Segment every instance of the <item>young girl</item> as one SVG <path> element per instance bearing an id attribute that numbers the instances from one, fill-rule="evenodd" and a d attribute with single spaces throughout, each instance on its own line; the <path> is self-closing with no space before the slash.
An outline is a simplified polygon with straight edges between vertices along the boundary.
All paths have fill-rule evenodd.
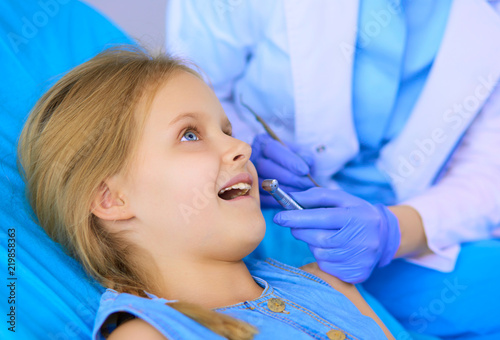
<path id="1" fill-rule="evenodd" d="M 321 271 L 314 263 L 300 270 L 275 261 L 241 260 L 255 249 L 264 236 L 265 224 L 260 210 L 257 172 L 250 160 L 251 146 L 231 137 L 231 125 L 215 95 L 197 73 L 177 60 L 166 56 L 152 57 L 139 49 L 128 47 L 106 51 L 68 73 L 39 100 L 27 121 L 19 141 L 19 154 L 30 202 L 41 226 L 74 257 L 107 289 L 102 297 L 94 328 L 94 339 L 211 339 L 289 338 L 294 339 L 380 339 L 393 337 L 354 288 Z"/>

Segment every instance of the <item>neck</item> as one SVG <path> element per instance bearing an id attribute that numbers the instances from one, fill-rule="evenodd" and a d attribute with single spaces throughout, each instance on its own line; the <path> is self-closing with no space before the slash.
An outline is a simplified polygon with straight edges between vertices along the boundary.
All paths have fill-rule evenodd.
<path id="1" fill-rule="evenodd" d="M 172 265 L 164 265 L 160 268 L 163 280 L 161 296 L 167 299 L 177 300 L 197 304 L 210 309 L 227 306 L 245 301 L 254 299 L 259 297 L 263 290 L 254 280 L 245 264 L 242 260 L 236 261 L 200 260 L 196 261 L 190 259 L 186 260 L 177 261 Z"/>

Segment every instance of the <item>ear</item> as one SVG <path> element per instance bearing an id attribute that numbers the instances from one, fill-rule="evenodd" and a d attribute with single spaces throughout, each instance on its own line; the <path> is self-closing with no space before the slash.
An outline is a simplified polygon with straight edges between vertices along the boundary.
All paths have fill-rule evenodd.
<path id="1" fill-rule="evenodd" d="M 106 181 L 101 183 L 97 193 L 91 205 L 91 212 L 100 219 L 112 221 L 131 219 L 134 215 L 131 211 L 130 207 L 125 198 L 120 197 L 117 193 L 111 190 L 109 185 Z"/>

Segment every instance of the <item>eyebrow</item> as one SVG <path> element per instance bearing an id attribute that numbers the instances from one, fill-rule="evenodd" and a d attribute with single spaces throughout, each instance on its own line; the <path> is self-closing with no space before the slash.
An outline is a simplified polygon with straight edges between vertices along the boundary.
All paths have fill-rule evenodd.
<path id="1" fill-rule="evenodd" d="M 178 122 L 187 118 L 191 118 L 195 119 L 199 118 L 200 115 L 195 113 L 184 113 L 174 118 L 171 122 L 170 120 L 169 126 L 171 126 Z"/>
<path id="2" fill-rule="evenodd" d="M 190 112 L 188 113 L 184 113 L 178 116 L 172 120 L 169 124 L 169 126 L 171 126 L 180 121 L 189 118 L 196 119 L 200 119 L 201 114 L 195 113 Z M 222 125 L 224 131 L 232 131 L 232 125 L 228 118 L 226 117 Z"/>

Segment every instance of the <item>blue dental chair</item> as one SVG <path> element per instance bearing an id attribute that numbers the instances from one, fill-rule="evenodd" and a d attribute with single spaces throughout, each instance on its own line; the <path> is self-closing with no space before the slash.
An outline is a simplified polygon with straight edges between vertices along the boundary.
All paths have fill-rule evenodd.
<path id="1" fill-rule="evenodd" d="M 114 25 L 87 5 L 75 0 L 25 0 L 0 2 L 0 177 L 0 257 L 2 262 L 0 290 L 0 312 L 1 318 L 0 339 L 90 339 L 95 314 L 103 288 L 89 279 L 85 281 L 85 274 L 79 265 L 65 254 L 59 246 L 50 240 L 41 228 L 34 222 L 31 210 L 24 196 L 24 185 L 17 170 L 16 159 L 16 146 L 19 134 L 31 108 L 39 97 L 59 76 L 95 55 L 111 44 L 131 43 L 130 39 Z"/>

